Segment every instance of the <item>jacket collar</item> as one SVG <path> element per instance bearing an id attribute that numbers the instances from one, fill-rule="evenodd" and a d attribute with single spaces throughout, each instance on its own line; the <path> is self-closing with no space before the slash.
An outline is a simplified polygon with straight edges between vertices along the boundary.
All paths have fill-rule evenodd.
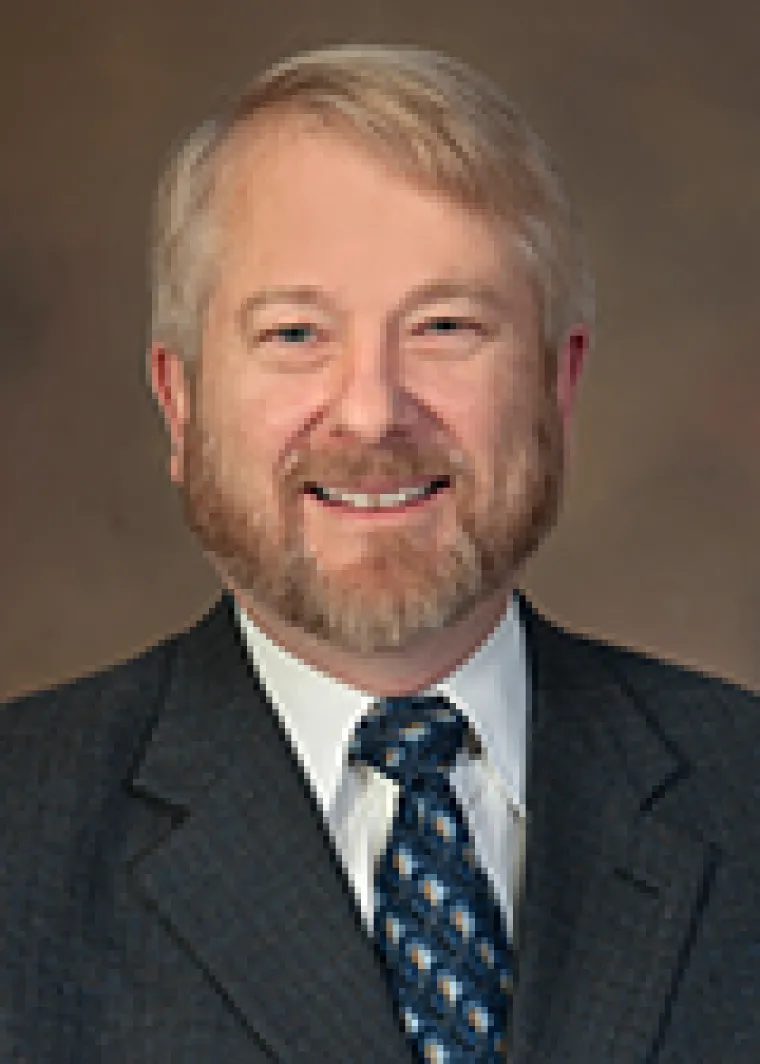
<path id="1" fill-rule="evenodd" d="M 200 623 L 175 640 L 164 704 L 132 782 L 137 793 L 164 804 L 176 814 L 176 826 L 156 846 L 134 858 L 133 869 L 139 892 L 157 909 L 192 958 L 208 972 L 244 1025 L 281 1061 L 361 1059 L 369 1064 L 390 1064 L 411 1058 L 392 1011 L 383 974 L 308 784 L 249 661 L 236 627 L 232 599 L 227 593 Z M 520 614 L 526 633 L 532 707 L 528 754 L 525 895 L 518 914 L 519 985 L 513 1019 L 515 1064 L 613 1059 L 620 1064 L 640 1060 L 657 1035 L 657 1024 L 706 874 L 707 854 L 701 843 L 678 835 L 650 813 L 651 799 L 689 774 L 686 762 L 662 736 L 596 644 L 550 622 L 518 591 Z"/>

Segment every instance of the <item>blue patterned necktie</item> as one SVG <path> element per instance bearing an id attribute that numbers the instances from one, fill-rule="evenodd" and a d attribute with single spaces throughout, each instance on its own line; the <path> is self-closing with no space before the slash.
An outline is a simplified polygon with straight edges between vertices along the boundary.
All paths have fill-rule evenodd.
<path id="1" fill-rule="evenodd" d="M 387 698 L 378 704 L 379 714 L 367 716 L 359 723 L 349 748 L 349 761 L 368 764 L 399 784 L 399 806 L 387 846 L 375 868 L 375 939 L 388 968 L 391 990 L 401 1023 L 418 1057 L 427 1064 L 463 1064 L 467 1062 L 492 1062 L 507 1059 L 507 1028 L 513 988 L 513 955 L 488 877 L 478 863 L 466 821 L 447 777 L 467 734 L 467 724 L 459 711 L 445 699 L 436 697 Z"/>

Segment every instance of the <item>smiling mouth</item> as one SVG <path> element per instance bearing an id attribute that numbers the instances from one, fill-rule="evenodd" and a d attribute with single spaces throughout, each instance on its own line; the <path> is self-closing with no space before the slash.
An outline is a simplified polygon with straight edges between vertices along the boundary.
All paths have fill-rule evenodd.
<path id="1" fill-rule="evenodd" d="M 305 491 L 326 505 L 369 513 L 404 509 L 423 502 L 450 485 L 450 477 L 440 477 L 423 484 L 391 492 L 365 493 L 356 493 L 329 488 L 313 483 L 306 483 Z"/>

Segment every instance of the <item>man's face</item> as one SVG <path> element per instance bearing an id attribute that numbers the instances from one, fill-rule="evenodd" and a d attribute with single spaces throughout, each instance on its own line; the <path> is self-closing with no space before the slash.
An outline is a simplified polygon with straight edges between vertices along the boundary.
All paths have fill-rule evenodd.
<path id="1" fill-rule="evenodd" d="M 182 457 L 178 470 L 188 520 L 229 585 L 288 624 L 352 652 L 410 647 L 418 636 L 448 626 L 510 581 L 557 518 L 563 469 L 563 431 L 541 343 L 537 300 L 518 257 L 492 223 L 439 195 L 416 187 L 349 139 L 287 119 L 278 127 L 241 135 L 219 188 L 220 255 L 218 276 L 204 325 L 200 365 L 189 385 L 190 415 L 180 438 Z M 371 512 L 328 499 L 320 491 L 391 494 L 432 484 L 438 489 L 415 502 Z"/>

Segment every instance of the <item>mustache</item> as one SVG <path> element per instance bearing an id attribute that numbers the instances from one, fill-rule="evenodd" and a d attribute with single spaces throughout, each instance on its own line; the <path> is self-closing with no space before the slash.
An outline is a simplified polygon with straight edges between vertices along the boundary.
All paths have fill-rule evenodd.
<path id="1" fill-rule="evenodd" d="M 467 470 L 461 451 L 457 449 L 447 453 L 429 449 L 425 451 L 407 445 L 390 447 L 386 444 L 383 448 L 361 449 L 344 445 L 337 451 L 303 455 L 293 452 L 284 463 L 283 479 L 289 486 L 302 490 L 309 484 L 329 484 L 334 481 L 361 486 L 362 482 L 382 478 L 414 481 L 435 480 L 441 478 L 451 479 Z"/>

